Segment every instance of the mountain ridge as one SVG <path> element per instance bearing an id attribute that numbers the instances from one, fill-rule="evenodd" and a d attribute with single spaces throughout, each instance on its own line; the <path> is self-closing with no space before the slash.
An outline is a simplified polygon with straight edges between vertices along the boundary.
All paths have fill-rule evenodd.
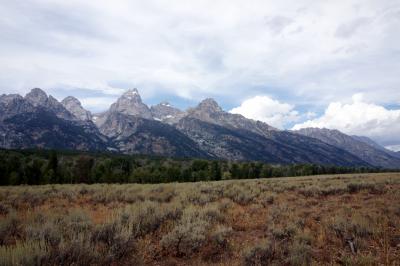
<path id="1" fill-rule="evenodd" d="M 393 156 L 382 147 L 366 137 L 352 136 L 347 135 L 339 131 L 334 129 L 318 128 L 306 128 L 294 131 L 295 133 L 315 138 L 327 143 L 345 150 L 371 164 L 377 166 L 386 167 L 386 168 L 395 166 L 396 168 L 400 168 L 400 159 Z"/>
<path id="2" fill-rule="evenodd" d="M 279 164 L 300 163 L 312 163 L 330 165 L 355 166 L 382 166 L 363 159 L 338 144 L 290 131 L 277 129 L 263 122 L 245 118 L 239 114 L 234 114 L 224 111 L 213 98 L 204 99 L 196 106 L 182 111 L 165 101 L 150 107 L 143 102 L 137 89 L 130 89 L 124 93 L 103 113 L 93 115 L 82 106 L 78 99 L 69 95 L 60 102 L 40 89 L 35 88 L 24 97 L 16 94 L 0 96 L 0 132 L 3 136 L 13 134 L 18 137 L 13 140 L 5 140 L 1 146 L 9 148 L 16 147 L 66 148 L 82 150 L 113 150 L 128 154 L 148 154 L 183 157 L 213 158 L 233 160 L 256 160 Z M 48 123 L 39 117 L 48 118 Z M 22 140 L 23 145 L 19 143 L 16 139 Z M 388 164 L 383 167 L 393 166 Z"/>

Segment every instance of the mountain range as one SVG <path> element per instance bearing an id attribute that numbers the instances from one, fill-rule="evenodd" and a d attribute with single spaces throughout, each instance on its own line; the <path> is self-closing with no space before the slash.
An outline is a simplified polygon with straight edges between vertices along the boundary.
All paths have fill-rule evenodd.
<path id="1" fill-rule="evenodd" d="M 224 111 L 215 100 L 209 98 L 202 101 L 196 106 L 185 111 L 179 110 L 166 101 L 150 107 L 143 102 L 137 89 L 127 90 L 106 112 L 94 114 L 84 109 L 77 98 L 69 96 L 60 102 L 40 89 L 35 88 L 24 97 L 17 94 L 0 95 L 0 147 L 17 149 L 34 148 L 61 149 L 120 152 L 126 154 L 142 154 L 198 158 L 214 158 L 232 160 L 254 160 L 278 164 L 301 163 L 311 163 L 328 165 L 400 168 L 400 155 L 382 147 L 368 138 L 359 136 L 350 136 L 336 130 L 312 128 L 308 128 L 295 131 L 280 130 L 260 121 L 248 119 L 241 115 Z"/>

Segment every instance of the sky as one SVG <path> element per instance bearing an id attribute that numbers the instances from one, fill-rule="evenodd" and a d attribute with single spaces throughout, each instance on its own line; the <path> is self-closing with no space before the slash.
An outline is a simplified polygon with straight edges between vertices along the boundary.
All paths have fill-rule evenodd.
<path id="1" fill-rule="evenodd" d="M 93 112 L 103 111 L 128 88 L 138 88 L 145 103 L 150 105 L 166 100 L 183 109 L 196 104 L 206 97 L 215 98 L 225 110 L 265 122 L 282 129 L 298 129 L 304 127 L 323 127 L 342 130 L 346 134 L 368 136 L 382 145 L 400 150 L 400 0 L 319 0 L 278 1 L 260 0 L 147 1 L 99 0 L 95 1 L 59 0 L 0 0 L 0 94 L 16 93 L 24 94 L 34 87 L 40 87 L 60 100 L 69 95 L 77 97 L 85 107 Z"/>

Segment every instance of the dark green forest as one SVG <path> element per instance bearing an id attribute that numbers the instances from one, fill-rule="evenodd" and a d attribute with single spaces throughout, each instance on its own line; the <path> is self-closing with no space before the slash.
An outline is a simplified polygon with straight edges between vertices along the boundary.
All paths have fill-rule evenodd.
<path id="1" fill-rule="evenodd" d="M 328 166 L 309 164 L 273 165 L 260 162 L 242 162 L 218 160 L 186 159 L 131 155 L 120 155 L 109 153 L 95 153 L 43 150 L 0 150 L 0 185 L 18 185 L 23 184 L 34 185 L 60 183 L 149 183 L 182 182 L 189 182 L 234 179 L 251 179 L 289 176 L 297 176 L 329 174 L 380 172 L 385 172 L 385 169 L 375 168 L 367 168 Z"/>

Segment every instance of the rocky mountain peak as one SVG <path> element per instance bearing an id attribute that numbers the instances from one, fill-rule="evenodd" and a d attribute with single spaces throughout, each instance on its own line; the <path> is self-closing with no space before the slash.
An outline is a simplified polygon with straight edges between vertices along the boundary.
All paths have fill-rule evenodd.
<path id="1" fill-rule="evenodd" d="M 35 106 L 45 105 L 48 99 L 48 97 L 46 93 L 42 90 L 39 88 L 33 88 L 27 95 L 26 93 L 25 99 Z"/>
<path id="2" fill-rule="evenodd" d="M 77 118 L 84 121 L 90 120 L 93 118 L 92 117 L 91 113 L 83 108 L 80 101 L 76 98 L 71 96 L 69 96 L 62 100 L 61 104 L 71 113 Z"/>
<path id="3" fill-rule="evenodd" d="M 204 111 L 211 113 L 212 112 L 220 112 L 224 111 L 222 109 L 214 99 L 210 98 L 207 98 L 200 102 L 196 108 L 196 109 Z"/>
<path id="4" fill-rule="evenodd" d="M 130 115 L 132 115 L 148 119 L 152 119 L 152 117 L 151 112 L 147 105 L 142 102 L 140 95 L 137 89 L 131 89 L 127 91 L 115 102 L 115 103 L 111 105 L 109 112 L 113 113 L 116 112 L 125 114 Z"/>
<path id="5" fill-rule="evenodd" d="M 164 101 L 158 104 L 159 105 L 168 107 L 172 107 L 173 108 L 171 104 L 167 101 Z"/>
<path id="6" fill-rule="evenodd" d="M 135 88 L 127 90 L 124 94 L 123 92 L 122 96 L 118 99 L 125 100 L 131 101 L 134 100 L 138 102 L 140 102 L 142 101 L 139 93 L 137 89 Z"/>
<path id="7" fill-rule="evenodd" d="M 0 96 L 0 104 L 4 104 L 7 105 L 12 102 L 16 100 L 23 100 L 23 97 L 18 94 L 4 94 Z"/>
<path id="8" fill-rule="evenodd" d="M 177 122 L 183 116 L 184 112 L 183 112 L 179 109 L 174 107 L 170 104 L 165 101 L 151 107 L 151 112 L 153 116 L 154 119 L 160 121 L 165 122 L 169 124 L 173 124 Z"/>
<path id="9" fill-rule="evenodd" d="M 32 112 L 35 107 L 21 96 L 17 94 L 10 94 L 6 95 L 4 94 L 0 96 L 0 121 L 6 118 L 20 113 L 27 112 Z"/>
<path id="10" fill-rule="evenodd" d="M 71 120 L 75 119 L 74 117 L 57 99 L 50 95 L 49 96 L 42 90 L 38 88 L 34 88 L 25 96 L 25 100 L 31 104 L 35 107 L 39 107 L 44 108 L 50 111 L 51 111 L 59 117 L 67 120 Z"/>
<path id="11" fill-rule="evenodd" d="M 70 104 L 79 105 L 79 106 L 81 105 L 80 101 L 76 98 L 72 96 L 69 96 L 65 98 L 60 102 L 64 105 L 65 104 Z"/>

